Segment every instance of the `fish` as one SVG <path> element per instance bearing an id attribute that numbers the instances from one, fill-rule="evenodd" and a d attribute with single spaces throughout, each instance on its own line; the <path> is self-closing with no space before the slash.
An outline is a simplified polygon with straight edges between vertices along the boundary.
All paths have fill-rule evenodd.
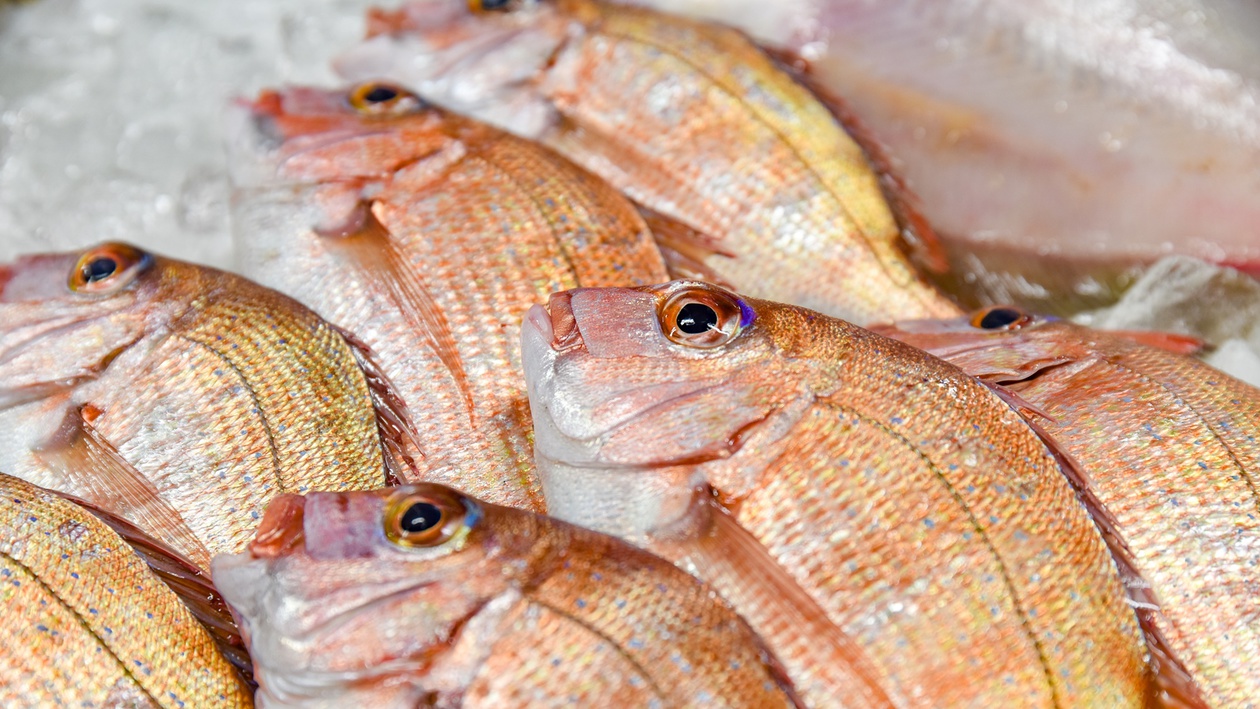
<path id="1" fill-rule="evenodd" d="M 648 227 L 633 206 L 608 184 L 548 149 L 473 120 L 436 108 L 400 86 L 372 80 L 342 90 L 295 87 L 265 93 L 245 108 L 236 161 L 235 236 L 244 273 L 307 304 L 329 320 L 355 332 L 393 383 L 415 435 L 408 452 L 416 468 L 402 479 L 452 484 L 486 501 L 543 512 L 543 502 L 533 470 L 530 419 L 517 347 L 520 318 L 532 304 L 558 290 L 582 286 L 635 286 L 669 278 Z"/>
<path id="2" fill-rule="evenodd" d="M 1179 661 L 1210 706 L 1244 706 L 1260 695 L 1260 577 L 1254 569 L 1260 564 L 1260 501 L 1255 482 L 1260 473 L 1260 391 L 1188 355 L 1184 336 L 1094 330 L 1065 320 L 1036 315 L 1015 306 L 993 306 L 956 320 L 906 322 L 880 327 L 879 331 L 951 361 L 972 375 L 1014 391 L 1041 428 L 1079 462 L 1085 476 L 1080 484 L 1095 496 L 1143 582 L 1146 606 L 1162 644 Z"/>
<path id="3" fill-rule="evenodd" d="M 420 483 L 372 491 L 287 494 L 272 502 L 247 553 L 216 557 L 212 576 L 239 619 L 253 655 L 259 683 L 258 702 L 269 707 L 557 706 L 802 707 L 771 654 L 738 615 L 707 586 L 667 562 L 619 540 L 526 511 L 487 503 L 440 484 Z"/>
<path id="4" fill-rule="evenodd" d="M 962 313 L 956 305 L 921 277 L 911 259 L 939 268 L 940 260 L 929 225 L 914 216 L 912 200 L 897 200 L 900 225 L 884 193 L 901 194 L 901 183 L 877 173 L 860 146 L 837 117 L 844 109 L 822 101 L 740 32 L 647 10 L 588 0 L 529 3 L 429 1 L 369 16 L 370 40 L 337 61 L 338 72 L 350 79 L 380 77 L 400 82 L 429 100 L 544 143 L 608 180 L 641 206 L 675 274 L 728 284 L 740 290 L 864 322 L 887 320 L 890 313 Z"/>
<path id="5" fill-rule="evenodd" d="M 934 226 L 950 262 L 947 288 L 973 307 L 1013 302 L 1029 309 L 1062 315 L 1110 303 L 1162 255 L 1190 256 L 1260 275 L 1260 209 L 1254 197 L 1260 187 L 1260 49 L 1254 39 L 1260 31 L 1260 5 L 1242 0 L 1123 0 L 1086 6 L 1069 2 L 1026 3 L 1015 0 L 889 0 L 801 0 L 772 3 L 689 0 L 635 0 L 639 4 L 737 26 L 773 48 L 802 57 L 813 78 L 841 97 L 918 197 L 921 215 Z"/>
<path id="6" fill-rule="evenodd" d="M 0 636 L 6 650 L 0 658 L 0 704 L 9 707 L 86 706 L 185 707 L 252 707 L 251 692 L 231 664 L 219 653 L 209 633 L 121 536 L 91 513 L 56 494 L 7 475 L 0 475 Z"/>
<path id="7" fill-rule="evenodd" d="M 792 672 L 792 654 L 779 649 L 789 641 L 758 626 L 786 613 L 815 617 L 787 591 L 805 594 L 822 612 L 856 648 L 855 672 L 868 662 L 893 704 L 904 706 L 1140 706 L 1154 682 L 1135 614 L 1128 605 L 1117 564 L 1061 470 L 1059 460 L 1018 412 L 988 387 L 947 362 L 857 326 L 803 308 L 754 299 L 702 281 L 679 281 L 636 289 L 580 289 L 558 294 L 529 312 L 521 342 L 535 425 L 537 462 L 550 515 L 629 539 L 694 571 L 730 599 Z M 797 682 L 807 698 L 811 685 Z"/>
<path id="8" fill-rule="evenodd" d="M 31 483 L 76 496 L 129 522 L 206 571 L 212 554 L 245 548 L 268 500 L 286 491 L 381 487 L 402 461 L 387 379 L 370 369 L 371 355 L 299 303 L 236 275 L 159 256 L 124 243 L 108 242 L 80 252 L 24 256 L 0 268 L 0 463 L 0 469 Z"/>

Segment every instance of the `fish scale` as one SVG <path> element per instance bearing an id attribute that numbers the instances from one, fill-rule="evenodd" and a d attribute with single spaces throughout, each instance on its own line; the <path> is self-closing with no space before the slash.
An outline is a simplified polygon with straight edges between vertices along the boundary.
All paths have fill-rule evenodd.
<path id="1" fill-rule="evenodd" d="M 582 289 L 552 296 L 548 311 L 531 311 L 522 339 L 537 434 L 537 456 L 551 512 L 569 521 L 616 532 L 672 560 L 711 583 L 751 621 L 813 701 L 874 683 L 888 706 L 1141 706 L 1153 679 L 1137 622 L 1111 554 L 1052 453 L 1033 428 L 994 391 L 946 362 L 862 328 L 797 307 L 744 298 L 707 283 L 678 281 L 640 289 Z M 814 646 L 801 647 L 779 618 L 815 616 Z M 707 484 L 738 527 L 723 523 L 727 512 L 704 505 L 678 506 L 699 483 Z M 687 334 L 683 328 L 679 306 L 712 311 L 713 326 Z M 805 678 L 819 666 L 854 668 L 849 677 Z M 832 623 L 832 649 L 819 639 Z M 622 504 L 600 505 L 610 495 Z"/>
<path id="2" fill-rule="evenodd" d="M 3 643 L 10 650 L 0 654 L 0 703 L 7 707 L 55 706 L 251 707 L 250 695 L 233 668 L 218 653 L 212 639 L 178 599 L 149 569 L 120 536 L 88 512 L 50 492 L 0 474 L 0 591 Z"/>
<path id="3" fill-rule="evenodd" d="M 0 464 L 29 482 L 77 495 L 131 522 L 206 570 L 212 554 L 238 550 L 248 541 L 268 499 L 287 491 L 373 487 L 386 482 L 386 465 L 375 393 L 352 344 L 336 329 L 293 300 L 232 274 L 145 254 L 148 264 L 121 290 L 103 297 L 74 293 L 64 285 L 79 255 L 30 256 L 16 263 L 8 280 L 0 285 L 0 311 L 15 324 L 67 318 L 93 370 L 32 404 L 1 412 L 13 439 L 0 455 Z M 25 377 L 62 382 L 61 372 L 78 365 L 63 358 L 56 331 L 12 347 L 30 357 L 30 362 L 0 374 L 0 389 L 21 391 Z M 127 333 L 127 344 L 118 350 L 90 335 L 100 320 Z M 109 255 L 144 254 L 127 245 L 106 245 L 84 252 Z M 11 290 L 25 285 L 39 290 L 28 297 Z"/>
<path id="4" fill-rule="evenodd" d="M 539 510 L 544 506 L 533 469 L 528 410 L 516 344 L 520 316 L 533 303 L 555 291 L 585 284 L 645 284 L 668 277 L 642 218 L 615 189 L 547 149 L 466 119 L 426 107 L 398 116 L 359 116 L 336 93 L 292 88 L 278 94 L 278 107 L 261 98 L 253 114 L 271 120 L 286 139 L 273 153 L 254 155 L 279 178 L 296 186 L 267 191 L 238 180 L 236 235 L 246 273 L 299 299 L 361 337 L 396 384 L 417 432 L 413 453 L 420 471 L 409 478 L 454 484 L 492 502 Z M 330 219 L 320 197 L 338 189 L 371 206 L 372 236 L 322 237 L 312 228 Z M 411 279 L 430 301 L 437 316 L 422 316 L 380 283 Z M 390 147 L 369 155 L 355 149 L 362 139 Z M 397 251 L 399 267 L 381 265 L 375 260 L 386 251 Z M 284 230 L 267 226 L 277 217 L 286 220 Z M 407 136 L 407 141 L 389 142 L 388 136 Z"/>
<path id="5" fill-rule="evenodd" d="M 1259 585 L 1260 543 L 1255 476 L 1260 469 L 1260 449 L 1254 439 L 1260 428 L 1260 392 L 1190 357 L 1132 341 L 1126 337 L 1056 321 L 1034 320 L 1007 331 L 989 331 L 958 321 L 902 323 L 882 329 L 892 336 L 937 352 L 977 376 L 1005 384 L 1046 416 L 1032 419 L 1081 464 L 1088 483 L 1120 535 L 1136 569 L 1150 590 L 1146 602 L 1159 609 L 1150 618 L 1169 646 L 1211 706 L 1248 706 L 1260 687 L 1260 605 L 1256 601 Z"/>

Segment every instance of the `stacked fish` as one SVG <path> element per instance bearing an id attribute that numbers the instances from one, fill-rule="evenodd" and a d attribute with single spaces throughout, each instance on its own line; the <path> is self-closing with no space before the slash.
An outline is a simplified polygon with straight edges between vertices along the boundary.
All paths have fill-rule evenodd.
<path id="1" fill-rule="evenodd" d="M 265 92 L 236 110 L 234 218 L 245 278 L 111 243 L 77 254 L 32 255 L 0 269 L 0 471 L 0 570 L 7 646 L 0 668 L 3 706 L 565 706 L 750 707 L 1247 706 L 1260 701 L 1260 545 L 1254 473 L 1260 473 L 1260 392 L 1191 358 L 1199 342 L 1165 334 L 1095 331 L 1003 306 L 968 315 L 917 273 L 943 263 L 930 231 L 878 152 L 803 70 L 730 29 L 598 1 L 449 0 L 371 14 L 369 39 L 341 69 L 359 83 L 340 91 L 295 87 Z"/>

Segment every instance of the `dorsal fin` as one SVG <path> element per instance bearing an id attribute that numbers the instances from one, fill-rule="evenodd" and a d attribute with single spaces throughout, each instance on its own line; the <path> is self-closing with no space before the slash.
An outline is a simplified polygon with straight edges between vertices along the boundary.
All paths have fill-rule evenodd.
<path id="1" fill-rule="evenodd" d="M 251 689 L 256 686 L 252 674 L 252 662 L 235 619 L 206 572 L 198 568 L 189 560 L 126 520 L 90 502 L 68 495 L 56 493 L 90 512 L 122 537 L 161 580 L 180 598 L 194 616 L 207 630 L 223 655 L 233 664 Z"/>
<path id="2" fill-rule="evenodd" d="M 930 223 L 922 214 L 919 199 L 895 169 L 884 145 L 849 108 L 847 102 L 821 83 L 813 73 L 810 63 L 798 55 L 788 50 L 757 45 L 783 71 L 812 93 L 819 102 L 824 105 L 861 149 L 878 177 L 881 191 L 898 225 L 904 250 L 911 259 L 933 273 L 940 274 L 949 271 L 948 259 L 944 249 Z"/>

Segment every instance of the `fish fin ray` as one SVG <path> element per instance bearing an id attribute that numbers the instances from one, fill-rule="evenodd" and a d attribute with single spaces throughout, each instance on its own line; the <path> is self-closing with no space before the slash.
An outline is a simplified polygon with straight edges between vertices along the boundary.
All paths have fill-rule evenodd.
<path id="1" fill-rule="evenodd" d="M 701 232 L 674 218 L 656 211 L 634 201 L 635 206 L 647 224 L 665 261 L 667 270 L 671 278 L 693 278 L 710 282 L 725 287 L 732 287 L 713 269 L 704 262 L 713 254 L 735 259 L 735 254 L 722 246 L 720 241 Z"/>
<path id="2" fill-rule="evenodd" d="M 1197 337 L 1169 332 L 1130 330 L 1107 330 L 1107 334 L 1177 354 L 1190 355 L 1198 354 L 1207 348 L 1206 341 Z"/>
<path id="3" fill-rule="evenodd" d="M 1101 535 L 1115 563 L 1130 605 L 1134 611 L 1151 656 L 1151 693 L 1157 695 L 1151 702 L 1159 706 L 1207 709 L 1208 705 L 1197 682 L 1176 654 L 1158 624 L 1156 616 L 1161 613 L 1161 604 L 1151 585 L 1139 571 L 1134 555 L 1119 530 L 1119 524 L 1105 504 L 1097 496 L 1085 468 L 1035 420 L 1025 417 L 1025 421 L 1045 444 Z"/>
<path id="4" fill-rule="evenodd" d="M 349 345 L 360 368 L 365 375 L 376 416 L 378 432 L 381 441 L 386 471 L 386 485 L 391 486 L 419 479 L 418 469 L 410 450 L 424 458 L 425 454 L 419 443 L 419 436 L 411 419 L 407 405 L 388 376 L 376 360 L 371 348 L 352 333 L 340 327 L 332 326 Z"/>
<path id="5" fill-rule="evenodd" d="M 430 347 L 452 376 L 464 402 L 471 423 L 474 415 L 473 399 L 468 378 L 447 320 L 439 307 L 417 275 L 412 272 L 388 230 L 377 217 L 372 202 L 359 202 L 343 228 L 317 231 L 349 256 L 351 263 L 364 274 L 368 283 L 383 283 L 402 315 L 416 332 L 423 333 Z"/>
<path id="6" fill-rule="evenodd" d="M 210 553 L 171 504 L 160 496 L 153 484 L 121 455 L 90 423 L 85 406 L 72 408 L 54 436 L 34 451 L 37 458 L 61 479 L 60 488 L 76 491 L 77 495 L 96 507 L 127 518 L 150 534 L 177 550 L 200 568 L 209 568 Z"/>
<path id="7" fill-rule="evenodd" d="M 741 609 L 763 611 L 764 615 L 750 623 L 759 630 L 772 622 L 787 626 L 777 637 L 798 637 L 805 641 L 795 649 L 811 654 L 808 665 L 833 690 L 854 699 L 854 706 L 897 707 L 861 647 L 831 621 L 810 595 L 776 562 L 763 545 L 738 523 L 727 511 L 707 496 L 701 503 L 711 506 L 710 522 L 698 541 L 679 544 L 665 538 L 653 541 L 653 546 L 678 546 L 679 553 L 666 555 L 694 566 L 698 577 L 708 580 L 725 596 L 734 588 L 750 602 L 737 604 Z M 784 672 L 789 694 L 800 707 L 804 705 Z M 778 661 L 773 664 L 781 672 Z"/>
<path id="8" fill-rule="evenodd" d="M 922 213 L 919 199 L 896 170 L 885 146 L 850 109 L 847 102 L 821 83 L 813 73 L 810 63 L 789 50 L 758 45 L 762 51 L 783 71 L 811 93 L 832 115 L 861 149 L 878 178 L 881 191 L 898 225 L 903 251 L 913 260 L 934 274 L 942 274 L 950 271 L 948 256 L 934 229 Z"/>
<path id="9" fill-rule="evenodd" d="M 70 495 L 56 493 L 87 510 L 120 535 L 136 552 L 148 566 L 181 600 L 194 616 L 207 630 L 223 655 L 238 671 L 245 682 L 254 688 L 252 662 L 235 620 L 207 573 L 178 552 L 121 517 L 97 505 Z"/>

